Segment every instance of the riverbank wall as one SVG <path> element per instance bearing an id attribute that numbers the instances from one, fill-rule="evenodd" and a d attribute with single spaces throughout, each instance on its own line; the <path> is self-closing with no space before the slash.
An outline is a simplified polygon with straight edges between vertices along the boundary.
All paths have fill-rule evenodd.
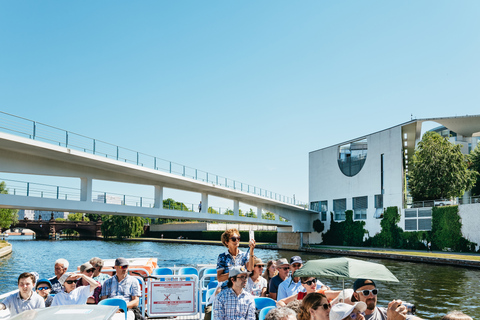
<path id="1" fill-rule="evenodd" d="M 12 245 L 8 243 L 8 245 L 0 249 L 0 258 L 8 255 L 11 254 L 12 250 Z"/>

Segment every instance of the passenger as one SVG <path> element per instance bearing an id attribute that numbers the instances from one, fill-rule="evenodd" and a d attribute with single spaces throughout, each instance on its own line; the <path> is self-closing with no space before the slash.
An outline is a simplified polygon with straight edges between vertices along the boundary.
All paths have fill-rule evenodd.
<path id="1" fill-rule="evenodd" d="M 367 306 L 365 303 L 360 301 L 355 303 L 354 305 L 343 303 L 337 303 L 336 305 L 332 306 L 329 314 L 330 320 L 341 320 L 345 319 L 350 320 L 364 320 L 362 313 L 366 310 Z"/>
<path id="2" fill-rule="evenodd" d="M 314 277 L 301 277 L 300 282 L 302 286 L 305 291 L 301 291 L 289 297 L 277 301 L 277 306 L 281 307 L 285 306 L 292 301 L 297 300 L 302 300 L 308 293 L 317 292 L 324 294 L 327 298 L 330 301 L 334 299 L 339 295 L 341 291 L 337 291 L 329 290 L 325 289 L 325 288 L 317 290 L 317 279 Z"/>
<path id="3" fill-rule="evenodd" d="M 125 258 L 117 258 L 115 261 L 115 267 L 116 275 L 105 281 L 102 287 L 102 291 L 100 297 L 100 301 L 109 298 L 120 298 L 126 301 L 128 310 L 126 319 L 131 320 L 135 319 L 135 313 L 139 314 L 138 303 L 139 305 L 139 298 L 141 295 L 140 287 L 137 279 L 127 274 L 129 265 L 128 262 Z M 124 319 L 124 313 L 118 313 L 111 319 Z"/>
<path id="4" fill-rule="evenodd" d="M 301 303 L 302 305 L 302 300 L 294 300 L 290 302 L 285 306 L 290 309 L 291 309 L 298 315 L 300 313 Z"/>
<path id="5" fill-rule="evenodd" d="M 221 291 L 216 297 L 213 304 L 213 319 L 218 320 L 242 320 L 246 319 L 251 320 L 256 320 L 255 308 L 255 304 L 253 296 L 244 290 L 246 286 L 249 273 L 244 266 L 236 266 L 229 269 L 227 285 L 227 289 Z"/>
<path id="6" fill-rule="evenodd" d="M 267 314 L 265 318 L 265 320 L 295 320 L 297 319 L 295 311 L 289 308 L 285 307 L 281 307 L 279 308 L 275 308 L 270 310 Z"/>
<path id="7" fill-rule="evenodd" d="M 329 313 L 331 307 L 327 300 L 326 296 L 320 293 L 314 292 L 315 293 L 310 293 L 305 296 L 302 303 L 298 317 L 299 320 L 329 320 Z"/>
<path id="8" fill-rule="evenodd" d="M 443 316 L 441 320 L 473 320 L 471 317 L 463 313 L 464 312 L 454 310 Z"/>
<path id="9" fill-rule="evenodd" d="M 269 290 L 270 280 L 279 273 L 278 272 L 276 269 L 275 262 L 274 260 L 269 260 L 266 266 L 266 268 L 262 276 L 266 279 L 267 283 L 267 288 L 266 295 L 269 296 Z"/>
<path id="10" fill-rule="evenodd" d="M 217 278 L 218 282 L 222 282 L 226 281 L 229 277 L 229 272 L 230 268 L 237 266 L 245 266 L 249 271 L 253 270 L 254 256 L 255 240 L 251 239 L 249 243 L 250 251 L 250 260 L 249 257 L 248 252 L 243 252 L 239 250 L 240 238 L 240 233 L 236 228 L 226 230 L 221 237 L 222 244 L 228 248 L 228 249 L 225 253 L 221 253 L 218 257 L 217 262 Z M 221 288 L 225 288 L 224 284 Z"/>
<path id="11" fill-rule="evenodd" d="M 30 273 L 26 272 L 21 274 L 18 278 L 18 287 L 19 291 L 10 295 L 4 299 L 0 305 L 0 311 L 8 308 L 11 317 L 22 312 L 26 310 L 30 310 L 45 307 L 45 303 L 43 298 L 33 291 L 35 280 L 35 276 Z"/>
<path id="12" fill-rule="evenodd" d="M 290 260 L 290 264 L 291 276 L 284 280 L 278 287 L 277 300 L 281 300 L 289 297 L 299 292 L 304 290 L 300 281 L 300 277 L 293 277 L 294 272 L 301 268 L 303 265 L 302 259 L 298 256 L 293 256 Z M 316 280 L 317 289 L 328 289 L 318 280 Z"/>
<path id="13" fill-rule="evenodd" d="M 254 257 L 254 266 L 253 271 L 250 275 L 247 282 L 246 291 L 254 296 L 259 297 L 266 297 L 267 281 L 261 276 L 264 264 L 260 258 Z"/>
<path id="14" fill-rule="evenodd" d="M 92 294 L 94 291 L 100 284 L 94 280 L 90 277 L 84 274 L 78 274 L 67 272 L 58 281 L 63 285 L 64 289 L 63 291 L 56 294 L 51 305 L 51 306 L 72 305 L 82 305 L 86 304 L 87 300 Z M 79 279 L 85 280 L 89 285 L 76 288 L 76 284 Z"/>
<path id="15" fill-rule="evenodd" d="M 87 304 L 98 304 L 100 297 L 101 290 L 102 288 L 100 282 L 99 282 L 92 278 L 92 279 L 98 283 L 98 286 L 94 289 L 93 293 L 87 300 Z M 80 267 L 80 272 L 85 275 L 91 278 L 95 270 L 95 268 L 88 262 L 83 264 Z M 77 282 L 76 286 L 77 288 L 90 285 L 88 282 L 84 281 L 83 282 L 83 278 L 80 278 Z"/>
<path id="16" fill-rule="evenodd" d="M 52 286 L 49 280 L 47 279 L 41 279 L 39 280 L 38 280 L 35 287 L 36 293 L 40 295 L 44 300 L 45 304 L 45 307 L 49 307 L 51 304 L 53 300 L 53 296 L 50 295 L 51 290 Z"/>
<path id="17" fill-rule="evenodd" d="M 104 261 L 97 257 L 95 257 L 89 260 L 90 264 L 95 268 L 95 270 L 93 274 L 93 279 L 97 281 L 102 285 L 106 280 L 110 278 L 111 277 L 107 274 L 101 273 L 101 271 L 104 265 Z"/>
<path id="18" fill-rule="evenodd" d="M 421 319 L 412 315 L 406 315 L 407 309 L 400 300 L 395 300 L 389 303 L 387 308 L 376 306 L 377 300 L 378 289 L 377 289 L 374 281 L 369 279 L 357 279 L 354 283 L 353 288 L 354 292 L 351 298 L 351 302 L 361 301 L 366 303 L 367 308 L 364 313 L 365 320 L 382 320 L 398 318 L 409 319 Z"/>
<path id="19" fill-rule="evenodd" d="M 276 268 L 278 272 L 278 274 L 271 279 L 269 285 L 269 295 L 271 299 L 277 300 L 277 296 L 278 286 L 288 277 L 290 268 L 288 261 L 284 258 L 282 258 L 277 260 L 276 264 Z"/>
<path id="20" fill-rule="evenodd" d="M 58 282 L 61 277 L 67 270 L 69 266 L 69 262 L 65 259 L 61 258 L 61 259 L 56 260 L 54 268 L 55 275 L 56 276 L 49 279 L 49 280 L 52 286 L 52 289 L 51 294 L 56 294 L 62 291 L 62 285 Z"/>

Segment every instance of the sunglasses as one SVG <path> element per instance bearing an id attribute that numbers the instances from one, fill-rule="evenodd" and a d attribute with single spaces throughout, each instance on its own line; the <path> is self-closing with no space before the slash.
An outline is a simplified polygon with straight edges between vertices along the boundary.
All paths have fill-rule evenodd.
<path id="1" fill-rule="evenodd" d="M 94 268 L 86 270 L 87 273 L 90 273 L 95 271 L 97 269 Z"/>
<path id="2" fill-rule="evenodd" d="M 39 287 L 36 289 L 41 291 L 42 290 L 46 290 L 51 289 L 47 286 L 43 287 Z"/>
<path id="3" fill-rule="evenodd" d="M 356 291 L 357 293 L 361 293 L 366 297 L 370 295 L 371 292 L 373 295 L 377 295 L 378 291 L 378 289 L 373 289 L 371 290 L 364 290 Z"/>
<path id="4" fill-rule="evenodd" d="M 331 309 L 331 307 L 330 303 L 326 304 L 322 304 L 321 306 L 322 306 L 324 310 L 328 310 L 330 307 Z"/>
<path id="5" fill-rule="evenodd" d="M 248 278 L 248 276 L 237 276 L 237 279 L 244 280 Z"/>
<path id="6" fill-rule="evenodd" d="M 240 241 L 240 237 L 232 237 L 229 239 L 233 242 Z"/>
<path id="7" fill-rule="evenodd" d="M 128 265 L 124 265 L 126 266 L 119 266 L 120 268 L 124 270 L 128 269 Z"/>
<path id="8" fill-rule="evenodd" d="M 256 265 L 253 267 L 257 267 L 262 268 L 265 266 L 263 265 Z"/>
<path id="9" fill-rule="evenodd" d="M 317 282 L 317 279 L 312 279 L 314 280 L 311 280 L 303 282 L 303 284 L 307 284 L 308 286 L 312 285 L 312 284 Z"/>
<path id="10" fill-rule="evenodd" d="M 66 280 L 65 283 L 70 284 L 77 283 L 78 280 L 76 279 L 74 280 Z"/>
<path id="11" fill-rule="evenodd" d="M 287 267 L 280 267 L 276 269 L 283 270 L 288 270 L 291 268 Z"/>

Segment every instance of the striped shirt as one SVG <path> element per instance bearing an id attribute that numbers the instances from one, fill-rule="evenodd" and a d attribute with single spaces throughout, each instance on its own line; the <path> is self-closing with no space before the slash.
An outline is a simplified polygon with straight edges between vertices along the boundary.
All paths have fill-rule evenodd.
<path id="1" fill-rule="evenodd" d="M 216 320 L 255 320 L 255 304 L 253 296 L 244 290 L 242 290 L 241 294 L 237 296 L 237 295 L 232 288 L 227 288 L 219 293 L 215 299 L 213 305 L 213 318 Z"/>

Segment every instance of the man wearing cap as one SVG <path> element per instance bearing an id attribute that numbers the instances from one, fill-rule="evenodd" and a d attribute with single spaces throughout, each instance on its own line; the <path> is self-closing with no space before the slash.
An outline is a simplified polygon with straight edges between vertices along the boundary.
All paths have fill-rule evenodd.
<path id="1" fill-rule="evenodd" d="M 10 312 L 10 316 L 13 316 L 26 310 L 30 310 L 45 307 L 44 299 L 34 292 L 33 289 L 35 281 L 35 276 L 31 273 L 26 272 L 21 274 L 18 278 L 18 287 L 19 291 L 12 294 L 4 299 L 0 305 L 0 310 L 3 310 L 7 308 Z"/>
<path id="2" fill-rule="evenodd" d="M 128 261 L 124 258 L 116 258 L 114 268 L 116 271 L 116 275 L 105 281 L 102 287 L 100 298 L 102 300 L 109 298 L 120 298 L 126 301 L 128 310 L 126 319 L 131 320 L 135 319 L 135 314 L 132 309 L 137 308 L 138 310 L 139 298 L 141 295 L 139 284 L 136 279 L 128 274 Z M 124 313 L 119 313 L 112 319 L 124 319 Z"/>
<path id="3" fill-rule="evenodd" d="M 378 290 L 374 281 L 370 279 L 357 279 L 354 283 L 353 288 L 354 292 L 351 298 L 351 302 L 361 301 L 366 304 L 366 309 L 364 313 L 365 320 L 386 320 L 421 319 L 412 315 L 407 315 L 407 308 L 403 306 L 401 300 L 395 300 L 389 303 L 388 308 L 376 307 Z"/>
<path id="4" fill-rule="evenodd" d="M 64 289 L 63 291 L 56 294 L 51 305 L 51 306 L 72 305 L 81 305 L 86 304 L 88 297 L 94 292 L 95 288 L 99 286 L 99 283 L 94 280 L 90 277 L 84 274 L 77 274 L 69 272 L 65 272 L 59 280 L 59 282 L 63 285 Z M 77 288 L 76 284 L 80 278 L 84 280 L 90 285 Z"/>
<path id="5" fill-rule="evenodd" d="M 275 300 L 277 300 L 277 298 L 278 286 L 288 277 L 289 273 L 289 264 L 287 260 L 288 259 L 283 258 L 276 260 L 276 267 L 278 271 L 278 274 L 271 279 L 269 285 L 269 297 Z"/>
<path id="6" fill-rule="evenodd" d="M 227 289 L 221 291 L 216 297 L 213 304 L 213 318 L 216 320 L 255 320 L 255 303 L 252 295 L 244 290 L 246 286 L 249 273 L 250 274 L 244 266 L 231 267 L 229 271 L 227 283 Z"/>
<path id="7" fill-rule="evenodd" d="M 100 282 L 99 282 L 94 279 L 98 284 L 98 287 L 95 288 L 92 295 L 87 299 L 87 304 L 98 304 L 99 300 L 100 300 L 101 286 Z M 95 269 L 88 261 L 80 266 L 80 273 L 81 273 L 91 278 L 94 273 Z M 83 278 L 80 278 L 77 282 L 76 287 L 78 288 L 84 286 L 90 285 L 89 283 L 83 280 Z"/>
<path id="8" fill-rule="evenodd" d="M 103 269 L 104 264 L 103 260 L 97 257 L 95 257 L 89 260 L 90 264 L 95 268 L 95 270 L 93 274 L 93 279 L 97 281 L 102 285 L 106 280 L 110 278 L 111 277 L 107 274 L 101 273 L 102 267 Z"/>
<path id="9" fill-rule="evenodd" d="M 37 281 L 35 288 L 36 293 L 43 298 L 45 303 L 45 307 L 49 307 L 51 304 L 53 300 L 53 296 L 50 295 L 51 290 L 52 286 L 49 280 L 47 279 L 41 279 Z"/>
<path id="10" fill-rule="evenodd" d="M 66 272 L 69 266 L 69 262 L 65 259 L 62 258 L 55 261 L 54 270 L 55 276 L 49 279 L 50 282 L 52 286 L 51 294 L 56 294 L 62 291 L 63 291 L 62 285 L 59 282 L 60 277 Z"/>
<path id="11" fill-rule="evenodd" d="M 303 266 L 303 262 L 300 256 L 293 256 L 290 260 L 290 270 L 292 275 L 285 279 L 278 287 L 277 299 L 278 301 L 296 294 L 301 291 L 305 291 L 302 285 L 299 277 L 293 277 L 293 273 L 299 269 Z M 324 285 L 317 279 L 317 289 L 321 289 Z"/>

